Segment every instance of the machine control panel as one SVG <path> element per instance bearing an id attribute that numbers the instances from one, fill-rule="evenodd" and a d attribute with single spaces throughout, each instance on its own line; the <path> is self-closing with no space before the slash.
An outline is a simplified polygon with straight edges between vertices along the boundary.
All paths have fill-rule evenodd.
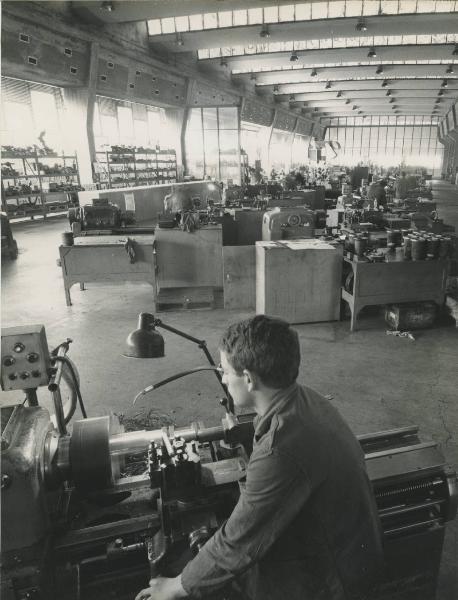
<path id="1" fill-rule="evenodd" d="M 1 346 L 1 386 L 4 391 L 33 388 L 43 385 L 48 385 L 50 377 L 50 358 L 44 325 L 31 325 L 6 328 L 2 329 Z"/>

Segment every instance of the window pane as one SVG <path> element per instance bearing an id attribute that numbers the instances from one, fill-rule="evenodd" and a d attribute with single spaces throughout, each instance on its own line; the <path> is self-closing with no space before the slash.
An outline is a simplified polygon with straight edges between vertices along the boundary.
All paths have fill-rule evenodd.
<path id="1" fill-rule="evenodd" d="M 175 31 L 175 21 L 173 17 L 162 18 L 162 32 L 165 33 L 174 33 Z"/>
<path id="2" fill-rule="evenodd" d="M 218 109 L 219 117 L 219 126 L 220 130 L 225 129 L 238 129 L 238 112 L 236 107 L 224 107 Z"/>
<path id="3" fill-rule="evenodd" d="M 191 30 L 202 30 L 203 28 L 203 21 L 201 13 L 196 15 L 189 15 L 190 27 Z"/>
<path id="4" fill-rule="evenodd" d="M 198 131 L 202 129 L 201 110 L 200 108 L 194 108 L 190 110 L 188 119 L 187 130 Z"/>
<path id="5" fill-rule="evenodd" d="M 295 9 L 295 13 L 296 21 L 305 20 L 309 20 L 311 17 L 311 5 L 308 1 L 307 3 L 296 4 Z M 337 4 L 344 5 L 344 2 L 332 2 L 329 4 Z M 345 16 L 343 14 L 335 16 Z"/>
<path id="6" fill-rule="evenodd" d="M 205 29 L 217 28 L 217 13 L 206 13 L 202 16 L 204 16 L 204 29 Z"/>
<path id="7" fill-rule="evenodd" d="M 148 26 L 149 35 L 159 35 L 162 33 L 161 26 L 161 20 L 159 19 L 153 19 L 155 20 L 150 20 L 147 22 Z"/>
<path id="8" fill-rule="evenodd" d="M 218 147 L 218 132 L 215 130 L 204 130 L 204 141 L 205 163 L 205 176 L 208 176 L 212 178 L 218 179 L 219 177 L 218 167 L 219 163 L 218 154 L 219 156 Z"/>
<path id="9" fill-rule="evenodd" d="M 234 26 L 242 26 L 247 25 L 247 11 L 245 10 L 237 10 L 233 12 L 233 20 Z"/>
<path id="10" fill-rule="evenodd" d="M 262 23 L 263 12 L 262 8 L 253 8 L 248 10 L 248 20 L 250 25 L 254 24 L 258 24 Z"/>
<path id="11" fill-rule="evenodd" d="M 231 27 L 232 25 L 232 18 L 233 14 L 232 11 L 223 11 L 218 13 L 219 26 L 222 27 Z"/>
<path id="12" fill-rule="evenodd" d="M 274 23 L 278 22 L 279 17 L 278 14 L 278 6 L 274 6 L 272 7 L 267 7 L 263 9 L 264 11 L 264 22 L 267 23 Z"/>
<path id="13" fill-rule="evenodd" d="M 182 32 L 189 31 L 189 21 L 188 16 L 181 16 L 175 18 L 176 30 L 178 32 Z"/>
<path id="14" fill-rule="evenodd" d="M 130 107 L 118 107 L 118 112 L 119 132 L 121 141 L 125 140 L 130 141 L 133 137 L 133 124 L 132 111 Z"/>
<path id="15" fill-rule="evenodd" d="M 203 117 L 204 129 L 209 130 L 217 130 L 217 119 L 216 108 L 203 108 Z"/>
<path id="16" fill-rule="evenodd" d="M 107 115 L 101 115 L 101 124 L 102 134 L 104 138 L 106 138 L 108 144 L 118 144 L 119 142 L 118 122 L 116 117 Z"/>
<path id="17" fill-rule="evenodd" d="M 287 6 L 281 5 L 279 7 L 279 21 L 282 22 L 290 21 L 294 21 L 295 8 L 293 4 L 289 5 L 285 5 Z"/>

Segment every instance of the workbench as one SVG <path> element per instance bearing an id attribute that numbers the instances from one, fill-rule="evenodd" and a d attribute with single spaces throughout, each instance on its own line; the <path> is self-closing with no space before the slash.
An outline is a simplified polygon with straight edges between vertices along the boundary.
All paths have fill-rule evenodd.
<path id="1" fill-rule="evenodd" d="M 357 262 L 345 257 L 344 261 L 351 266 L 353 273 L 352 293 L 342 288 L 342 299 L 348 303 L 351 311 L 351 332 L 356 330 L 358 313 L 367 306 L 402 303 L 406 302 L 433 301 L 440 306 L 444 303 L 448 260 L 390 262 L 376 263 L 359 261 Z"/>
<path id="2" fill-rule="evenodd" d="M 129 235 L 129 239 L 134 240 L 135 260 L 132 264 L 124 247 L 127 237 L 116 235 L 103 235 L 99 236 L 76 237 L 72 246 L 59 246 L 59 259 L 58 263 L 62 269 L 67 307 L 71 305 L 70 289 L 75 283 L 80 283 L 80 289 L 84 290 L 84 282 L 96 282 L 137 281 L 146 282 L 152 285 L 153 289 L 152 301 L 155 309 L 156 293 L 155 263 L 154 250 L 154 235 Z"/>

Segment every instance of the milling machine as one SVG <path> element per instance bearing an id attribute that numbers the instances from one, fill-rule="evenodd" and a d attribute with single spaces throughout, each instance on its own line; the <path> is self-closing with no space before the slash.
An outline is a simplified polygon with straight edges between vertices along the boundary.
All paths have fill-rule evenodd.
<path id="1" fill-rule="evenodd" d="M 226 413 L 220 425 L 209 427 L 197 422 L 186 427 L 124 432 L 117 419 L 109 416 L 74 420 L 71 435 L 66 429 L 79 403 L 85 417 L 76 368 L 66 355 L 71 339 L 49 352 L 43 325 L 4 329 L 2 336 L 1 382 L 3 390 L 25 390 L 27 402 L 1 408 L 2 566 L 1 592 L 3 600 L 58 600 L 132 598 L 156 574 L 175 576 L 230 514 L 239 494 L 239 481 L 244 475 L 253 437 L 252 415 L 235 415 L 226 402 Z M 359 436 L 378 507 L 384 535 L 386 569 L 382 583 L 374 589 L 370 599 L 433 600 L 435 593 L 446 523 L 456 517 L 458 495 L 456 473 L 447 466 L 436 442 L 421 442 L 416 426 Z M 36 389 L 46 385 L 52 396 L 55 415 L 38 404 Z M 143 460 L 140 475 L 127 474 L 125 466 L 134 458 Z M 66 405 L 61 393 L 62 380 L 68 383 L 72 393 Z M 238 597 L 234 590 L 224 597 Z"/>

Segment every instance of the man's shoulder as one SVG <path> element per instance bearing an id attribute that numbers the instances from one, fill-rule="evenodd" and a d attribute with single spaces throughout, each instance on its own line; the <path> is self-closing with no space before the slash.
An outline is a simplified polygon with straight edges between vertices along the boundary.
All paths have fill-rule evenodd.
<path id="1" fill-rule="evenodd" d="M 313 389 L 306 386 L 298 385 L 295 396 L 273 417 L 270 429 L 273 446 L 286 452 L 295 452 L 299 449 L 306 451 L 318 447 L 322 448 L 333 441 L 335 432 L 339 431 L 339 437 L 354 437 L 345 421 L 337 409 L 322 395 Z"/>

